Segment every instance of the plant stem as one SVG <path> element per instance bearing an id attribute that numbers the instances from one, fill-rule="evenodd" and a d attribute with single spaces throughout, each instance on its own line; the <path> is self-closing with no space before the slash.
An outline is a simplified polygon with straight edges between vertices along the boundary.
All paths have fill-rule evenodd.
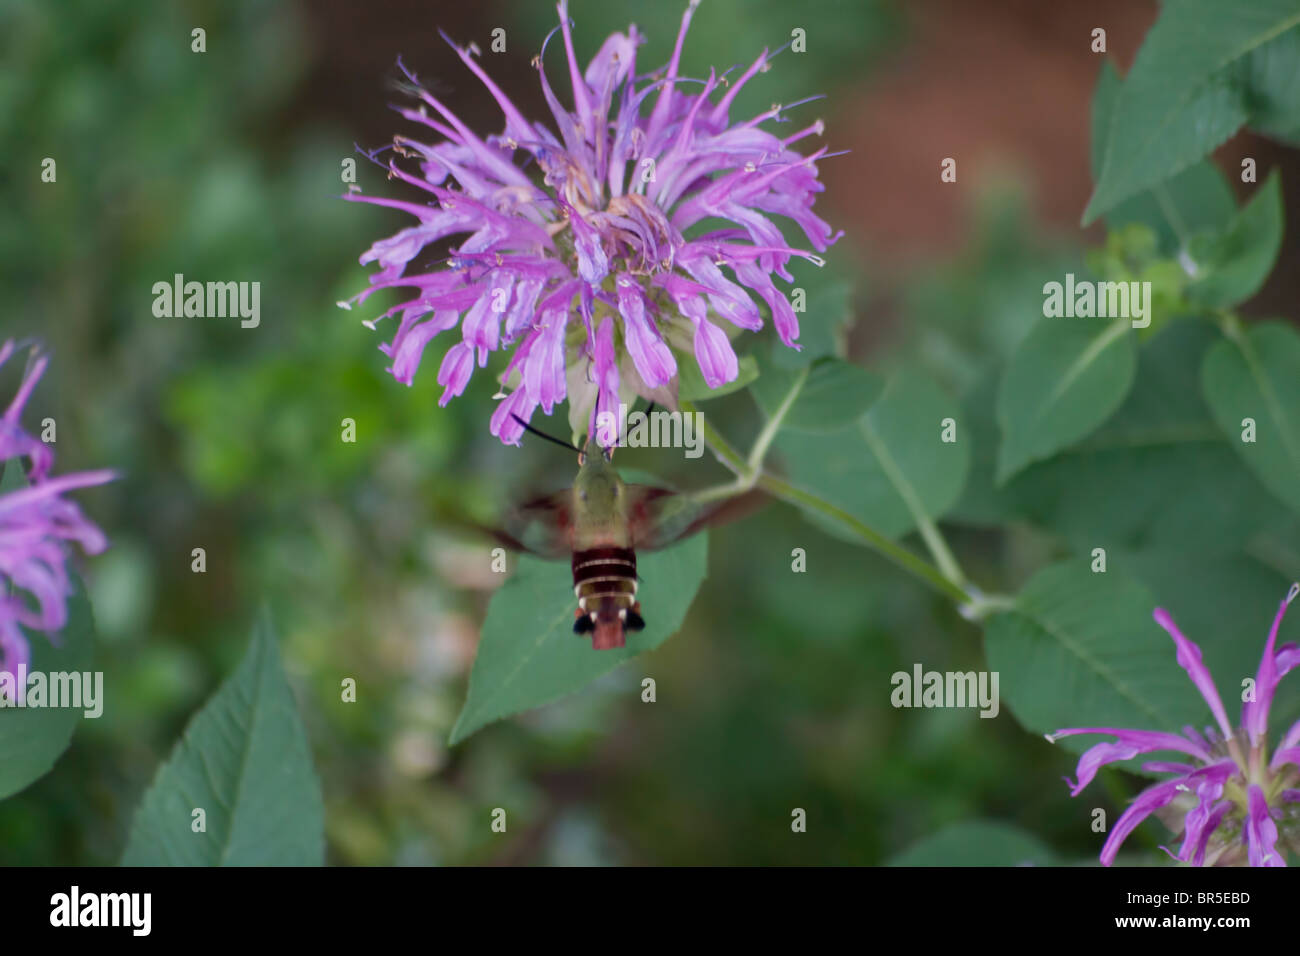
<path id="1" fill-rule="evenodd" d="M 842 509 L 771 475 L 761 474 L 756 483 L 775 497 L 805 509 L 815 511 L 834 521 L 868 546 L 963 607 L 974 604 L 974 598 L 959 584 L 951 580 L 935 567 L 912 552 L 896 543 Z"/>
<path id="2" fill-rule="evenodd" d="M 1161 183 L 1151 189 L 1162 214 L 1175 234 L 1181 250 L 1186 250 L 1188 239 L 1186 227 L 1165 186 Z"/>
<path id="3" fill-rule="evenodd" d="M 818 513 L 839 525 L 852 536 L 956 603 L 963 615 L 973 620 L 1013 606 L 1013 599 L 999 595 L 984 595 L 969 584 L 939 531 L 927 515 L 914 513 L 920 532 L 938 567 L 907 549 L 843 509 L 763 470 L 763 460 L 783 421 L 807 378 L 806 368 L 761 431 L 747 459 L 730 444 L 690 402 L 680 403 L 683 412 L 699 414 L 705 441 L 720 462 L 737 476 L 733 481 L 692 494 L 692 498 L 702 503 L 743 493 L 757 486 L 777 498 L 801 508 Z"/>
<path id="4" fill-rule="evenodd" d="M 1243 331 L 1240 320 L 1235 313 L 1229 310 L 1217 310 L 1215 314 L 1220 330 L 1226 338 L 1240 345 L 1243 339 Z"/>
<path id="5" fill-rule="evenodd" d="M 753 487 L 755 476 L 743 458 L 693 405 L 688 401 L 682 401 L 681 406 L 683 413 L 699 415 L 705 442 L 720 462 L 737 476 L 736 480 L 691 494 L 692 498 L 699 503 L 703 503 L 740 494 Z"/>
<path id="6" fill-rule="evenodd" d="M 740 478 L 747 478 L 750 471 L 744 459 L 694 406 L 690 401 L 683 401 L 680 408 L 684 413 L 698 415 L 701 422 L 706 444 L 711 448 L 720 462 Z"/>
<path id="7" fill-rule="evenodd" d="M 886 447 L 872 428 L 864 423 L 860 429 L 866 443 L 909 510 L 922 538 L 944 577 L 956 585 L 961 586 L 965 585 L 965 576 L 945 540 L 930 516 L 903 478 Z"/>
<path id="8" fill-rule="evenodd" d="M 806 366 L 800 371 L 787 394 L 770 417 L 755 442 L 747 461 L 747 466 L 750 473 L 756 475 L 761 471 L 766 454 L 772 442 L 775 438 L 787 414 L 797 398 L 808 378 L 810 369 Z"/>

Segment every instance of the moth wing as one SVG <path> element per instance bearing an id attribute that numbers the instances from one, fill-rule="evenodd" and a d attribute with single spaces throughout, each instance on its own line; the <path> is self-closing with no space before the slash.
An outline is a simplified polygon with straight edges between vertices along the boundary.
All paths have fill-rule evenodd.
<path id="1" fill-rule="evenodd" d="M 768 499 L 764 493 L 754 490 L 714 502 L 700 503 L 688 495 L 653 486 L 631 485 L 627 487 L 628 501 L 629 531 L 633 547 L 639 550 L 657 550 L 689 537 L 707 527 L 739 519 L 753 512 Z"/>
<path id="2" fill-rule="evenodd" d="M 502 529 L 487 529 L 498 541 L 515 550 L 524 551 L 546 558 L 556 559 L 569 557 L 572 552 L 572 535 L 573 521 L 571 492 L 566 490 L 529 501 L 516 507 L 506 514 Z"/>

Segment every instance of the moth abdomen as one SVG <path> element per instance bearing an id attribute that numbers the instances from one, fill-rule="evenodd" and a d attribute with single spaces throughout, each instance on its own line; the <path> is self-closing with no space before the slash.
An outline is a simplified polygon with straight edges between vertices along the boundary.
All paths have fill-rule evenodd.
<path id="1" fill-rule="evenodd" d="M 627 625 L 636 630 L 645 625 L 637 612 L 637 585 L 635 553 L 632 549 L 614 546 L 605 546 L 573 552 L 572 564 L 575 595 L 578 600 L 574 629 L 577 634 L 593 633 L 593 648 L 605 649 L 623 646 Z"/>
<path id="2" fill-rule="evenodd" d="M 573 551 L 572 568 L 575 588 L 588 581 L 598 578 L 627 578 L 635 581 L 637 576 L 635 552 L 629 548 L 606 546 Z"/>

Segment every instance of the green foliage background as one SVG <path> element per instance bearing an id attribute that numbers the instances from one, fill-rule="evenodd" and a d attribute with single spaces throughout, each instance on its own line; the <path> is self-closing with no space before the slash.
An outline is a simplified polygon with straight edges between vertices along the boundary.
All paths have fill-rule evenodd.
<path id="1" fill-rule="evenodd" d="M 340 162 L 399 128 L 384 77 L 321 63 L 320 20 L 283 1 L 106 4 L 69 0 L 0 6 L 1 292 L 6 310 L 0 334 L 42 338 L 54 361 L 27 414 L 59 420 L 59 468 L 117 467 L 123 480 L 80 497 L 114 544 L 85 568 L 109 695 L 103 719 L 84 722 L 54 772 L 0 806 L 0 864 L 108 864 L 122 857 L 136 805 L 191 716 L 241 661 L 258 607 L 269 602 L 324 794 L 325 862 L 337 864 L 584 863 L 879 864 L 917 843 L 903 863 L 994 847 L 974 863 L 1093 859 L 1092 805 L 1122 806 L 1137 781 L 1105 773 L 1086 804 L 1057 783 L 1072 762 L 1012 719 L 980 720 L 972 710 L 895 710 L 888 702 L 893 671 L 981 669 L 986 658 L 981 628 L 877 555 L 828 536 L 783 504 L 708 536 L 708 575 L 677 636 L 572 696 L 448 745 L 493 587 L 483 548 L 451 530 L 451 516 L 488 517 L 520 489 L 565 480 L 573 463 L 549 445 L 504 449 L 485 430 L 492 384 L 480 375 L 464 397 L 439 410 L 431 359 L 408 390 L 385 374 L 379 335 L 333 305 L 366 284 L 355 257 L 403 218 L 338 200 Z M 1163 276 L 1173 251 L 1157 217 L 1144 217 L 1144 180 L 1108 185 L 1113 233 L 1085 266 L 1082 245 L 1044 239 L 1015 189 L 978 196 L 976 241 L 903 283 L 899 341 L 868 363 L 900 379 L 821 367 L 832 387 L 805 394 L 804 425 L 835 413 L 835 389 L 886 396 L 866 417 L 887 432 L 898 408 L 957 414 L 975 439 L 942 474 L 917 466 L 927 508 L 949 514 L 948 536 L 971 577 L 1012 592 L 1053 561 L 1086 554 L 1100 532 L 1140 584 L 1115 584 L 1126 602 L 1165 602 L 1197 641 L 1215 628 L 1235 647 L 1206 653 L 1232 676 L 1261 646 L 1269 614 L 1300 565 L 1269 463 L 1240 462 L 1221 435 L 1237 411 L 1161 399 L 1165 352 L 1188 357 L 1167 374 L 1188 395 L 1209 337 L 1171 328 L 1154 348 L 1125 333 L 1121 368 L 1083 381 L 1094 416 L 1027 433 L 1009 453 L 997 436 L 1040 399 L 1032 371 L 1051 360 L 1031 351 L 1044 282 L 1071 270 Z M 907 40 L 900 15 L 887 4 L 822 1 L 799 7 L 798 26 L 839 41 L 819 57 L 780 56 L 756 103 L 869 84 L 874 56 Z M 690 72 L 744 60 L 790 36 L 786 3 L 713 0 L 702 6 L 685 63 Z M 150 288 L 179 271 L 188 278 L 261 281 L 262 327 L 243 331 L 234 320 L 155 319 Z M 462 90 L 472 86 L 425 11 L 376 31 L 426 77 Z M 574 2 L 585 42 L 636 19 L 658 61 L 677 29 L 678 5 Z M 846 446 L 838 431 L 800 430 L 798 416 L 774 448 L 808 487 L 851 497 L 815 461 Z M 848 319 L 872 279 L 870 258 L 847 242 L 835 249 L 816 314 Z M 467 30 L 509 24 L 516 90 L 549 27 L 549 4 L 486 10 Z M 994 619 L 987 654 L 1015 669 L 1018 645 L 1052 613 L 1050 571 L 1027 591 L 1039 602 Z M 1114 464 L 1107 453 L 1177 406 L 1176 425 L 1203 428 L 1201 445 Z M 709 402 L 710 418 L 742 445 L 758 430 L 776 368 L 765 367 L 756 388 Z M 1161 292 L 1190 310 L 1242 299 L 1260 283 L 1221 235 L 1227 278 L 1202 296 L 1175 283 Z M 1192 147 L 1169 185 L 1174 200 L 1204 211 L 1205 182 Z M 1217 226 L 1255 250 L 1259 216 L 1239 215 L 1230 195 Z M 709 458 L 667 468 L 683 487 L 702 487 L 726 476 Z M 1274 99 L 1237 119 L 1280 128 L 1289 113 Z M 1162 834 L 1144 827 L 1125 848 L 1152 862 Z M 498 123 L 479 93 L 463 112 L 479 130 Z M 1185 494 L 1185 507 L 1162 523 L 1150 495 Z M 881 521 L 901 535 L 913 524 L 883 499 Z M 383 175 L 357 157 L 366 192 L 385 189 Z M 44 156 L 58 158 L 58 184 L 36 185 Z M 663 461 L 629 449 L 623 463 L 665 472 Z M 1104 152 L 1093 157 L 1096 174 L 1130 169 Z M 488 829 L 492 807 L 509 808 L 508 834 Z M 849 474 L 856 489 L 877 465 L 864 456 Z M 808 573 L 790 574 L 792 548 L 808 550 Z M 208 53 L 190 53 L 189 31 L 206 28 Z M 1032 724 L 1043 701 L 1009 701 Z M 640 702 L 643 676 L 657 679 L 657 703 Z M 808 811 L 807 833 L 790 833 L 792 808 Z M 357 679 L 357 704 L 339 701 L 344 677 Z M 339 441 L 341 419 L 356 420 L 357 443 Z M 808 333 L 834 352 L 831 322 Z M 206 549 L 207 573 L 190 572 L 194 547 Z M 324 74 L 337 109 L 317 103 Z M 819 210 L 835 223 L 833 195 Z"/>

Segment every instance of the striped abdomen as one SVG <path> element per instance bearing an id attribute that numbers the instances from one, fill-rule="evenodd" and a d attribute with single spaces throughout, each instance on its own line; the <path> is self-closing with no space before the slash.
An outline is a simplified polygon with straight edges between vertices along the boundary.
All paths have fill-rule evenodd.
<path id="1" fill-rule="evenodd" d="M 603 546 L 573 552 L 572 567 L 575 595 L 578 600 L 574 629 L 577 634 L 592 633 L 594 649 L 606 649 L 624 646 L 626 629 L 638 630 L 644 627 L 636 598 L 637 588 L 636 558 L 633 549 L 614 546 Z"/>

